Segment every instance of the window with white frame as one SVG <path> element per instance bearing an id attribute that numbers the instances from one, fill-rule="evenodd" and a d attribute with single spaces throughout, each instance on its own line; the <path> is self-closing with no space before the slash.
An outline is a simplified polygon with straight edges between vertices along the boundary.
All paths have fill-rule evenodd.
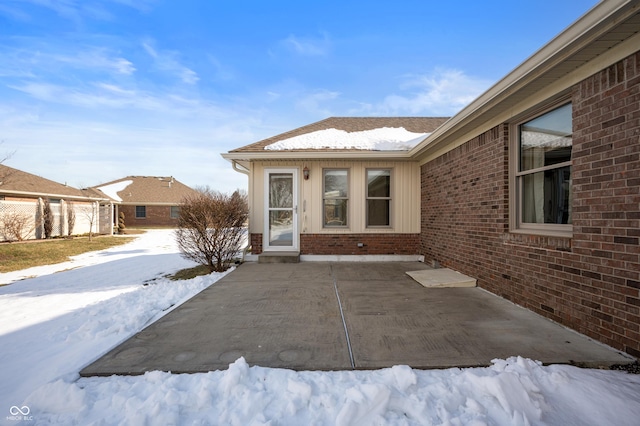
<path id="1" fill-rule="evenodd" d="M 325 169 L 323 172 L 323 227 L 348 227 L 349 185 L 349 174 L 347 169 Z"/>
<path id="2" fill-rule="evenodd" d="M 366 227 L 386 227 L 390 226 L 391 193 L 391 169 L 368 169 L 366 172 Z"/>
<path id="3" fill-rule="evenodd" d="M 517 221 L 516 228 L 521 229 L 548 231 L 570 232 L 572 220 L 571 203 L 571 163 L 572 141 L 572 104 L 567 103 L 520 124 L 517 127 L 517 164 L 515 179 Z"/>

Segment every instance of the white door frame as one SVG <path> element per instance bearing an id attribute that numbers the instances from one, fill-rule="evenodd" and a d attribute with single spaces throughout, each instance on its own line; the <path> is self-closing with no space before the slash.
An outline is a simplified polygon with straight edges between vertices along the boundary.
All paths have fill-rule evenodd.
<path id="1" fill-rule="evenodd" d="M 263 239 L 263 251 L 299 251 L 298 201 L 298 176 L 299 172 L 298 168 L 264 168 L 264 216 Z M 272 245 L 270 242 L 270 213 L 271 209 L 269 204 L 270 188 L 270 174 L 292 174 L 292 207 L 284 210 L 292 210 L 292 234 L 291 245 Z"/>

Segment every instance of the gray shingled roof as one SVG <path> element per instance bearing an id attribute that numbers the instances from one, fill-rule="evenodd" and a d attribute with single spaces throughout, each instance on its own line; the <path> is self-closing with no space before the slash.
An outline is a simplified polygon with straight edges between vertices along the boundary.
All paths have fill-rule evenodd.
<path id="1" fill-rule="evenodd" d="M 175 205 L 180 204 L 185 196 L 192 195 L 197 191 L 171 177 L 145 176 L 129 176 L 124 178 L 98 185 L 91 188 L 107 196 L 99 188 L 125 181 L 130 181 L 132 182 L 124 188 L 116 193 L 122 200 L 122 204 L 158 204 Z"/>
<path id="2" fill-rule="evenodd" d="M 59 183 L 24 171 L 0 164 L 0 193 L 29 195 L 37 197 L 62 198 L 72 198 L 76 199 L 85 198 L 105 198 L 93 193 L 88 193 L 76 188 Z"/>
<path id="3" fill-rule="evenodd" d="M 402 127 L 411 132 L 420 133 L 431 133 L 448 119 L 448 117 L 331 117 L 251 144 L 229 151 L 232 152 L 263 152 L 266 146 L 276 142 L 297 136 L 321 130 L 332 129 L 343 130 L 348 132 L 352 132 L 370 130 L 387 127 L 396 128 Z M 291 150 L 294 151 L 310 151 L 309 149 Z M 324 151 L 336 151 L 334 149 L 324 149 Z M 313 151 L 323 151 L 323 150 L 314 149 Z M 359 151 L 354 149 L 350 149 L 350 151 Z"/>

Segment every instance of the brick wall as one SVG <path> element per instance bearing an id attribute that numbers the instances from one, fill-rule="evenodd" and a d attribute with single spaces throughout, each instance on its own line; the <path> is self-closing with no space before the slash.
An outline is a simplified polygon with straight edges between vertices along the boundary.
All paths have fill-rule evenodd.
<path id="1" fill-rule="evenodd" d="M 125 216 L 125 225 L 128 227 L 177 227 L 178 219 L 172 219 L 170 215 L 170 206 L 146 206 L 146 218 L 136 218 L 135 213 L 135 206 L 131 205 L 120 205 L 118 208 L 118 212 L 124 212 Z"/>
<path id="2" fill-rule="evenodd" d="M 418 252 L 420 234 L 370 234 L 301 234 L 300 241 L 301 254 L 326 255 L 416 255 Z M 364 247 L 358 247 L 358 243 L 362 243 Z"/>
<path id="3" fill-rule="evenodd" d="M 263 237 L 261 233 L 251 233 L 250 236 L 250 243 L 252 251 L 252 254 L 261 254 L 263 245 L 262 244 L 262 237 Z"/>
<path id="4" fill-rule="evenodd" d="M 640 52 L 575 85 L 572 89 L 573 117 L 573 238 L 563 238 L 509 233 L 508 226 L 508 125 L 500 125 L 422 167 L 422 228 L 420 248 L 427 261 L 436 259 L 442 264 L 477 278 L 480 286 L 523 306 L 634 356 L 640 356 Z"/>
<path id="5" fill-rule="evenodd" d="M 417 255 L 419 248 L 420 234 L 370 234 L 300 234 L 300 253 L 305 255 Z M 252 254 L 258 254 L 262 253 L 262 234 L 251 234 Z M 358 247 L 358 243 L 362 243 L 364 247 Z"/>

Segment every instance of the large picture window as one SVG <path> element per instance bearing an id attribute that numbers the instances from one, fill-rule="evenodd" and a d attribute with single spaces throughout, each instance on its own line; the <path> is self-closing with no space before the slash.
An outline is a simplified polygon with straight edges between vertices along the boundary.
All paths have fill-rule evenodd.
<path id="1" fill-rule="evenodd" d="M 518 228 L 525 229 L 570 230 L 571 219 L 571 163 L 572 141 L 572 107 L 569 103 L 538 116 L 518 126 L 518 165 L 515 178 L 516 180 Z"/>
<path id="2" fill-rule="evenodd" d="M 348 170 L 340 170 L 328 169 L 323 171 L 323 209 L 324 215 L 323 223 L 324 227 L 344 227 L 348 226 L 349 183 L 349 178 Z"/>
<path id="3" fill-rule="evenodd" d="M 366 173 L 367 177 L 366 198 L 366 227 L 386 227 L 390 226 L 391 190 L 391 170 L 387 169 L 369 169 Z"/>

